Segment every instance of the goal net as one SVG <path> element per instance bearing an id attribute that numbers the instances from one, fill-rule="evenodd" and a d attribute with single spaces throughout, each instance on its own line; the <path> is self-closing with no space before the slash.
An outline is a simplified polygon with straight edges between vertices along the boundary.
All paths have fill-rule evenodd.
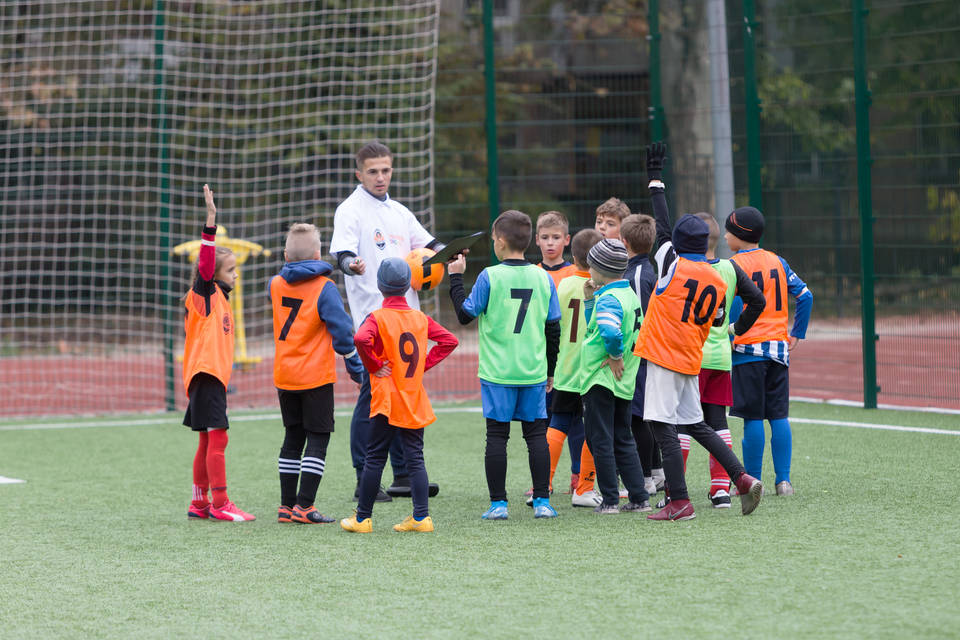
<path id="1" fill-rule="evenodd" d="M 188 241 L 197 240 L 204 218 L 202 184 L 209 183 L 216 193 L 220 224 L 241 252 L 237 361 L 230 407 L 276 406 L 272 380 L 272 320 L 266 285 L 281 265 L 284 235 L 291 222 L 308 221 L 320 225 L 324 252 L 328 251 L 334 207 L 355 188 L 353 155 L 364 142 L 377 138 L 393 148 L 396 170 L 390 192 L 432 229 L 432 151 L 438 0 L 236 1 L 147 1 L 36 0 L 0 3 L 0 279 L 0 416 L 160 410 L 184 406 L 179 359 L 182 350 L 184 295 L 192 273 Z"/>

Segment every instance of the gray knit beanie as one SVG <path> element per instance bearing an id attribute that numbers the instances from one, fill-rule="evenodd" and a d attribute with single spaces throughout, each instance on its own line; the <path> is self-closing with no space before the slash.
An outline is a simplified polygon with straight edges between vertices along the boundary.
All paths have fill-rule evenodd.
<path id="1" fill-rule="evenodd" d="M 604 238 L 590 249 L 587 258 L 588 265 L 605 275 L 616 278 L 621 278 L 627 267 L 628 259 L 626 248 L 620 240 Z"/>
<path id="2" fill-rule="evenodd" d="M 391 257 L 384 260 L 380 265 L 377 272 L 377 284 L 378 288 L 384 297 L 395 296 L 401 296 L 405 294 L 410 285 L 411 277 L 411 270 L 406 261 L 400 258 Z"/>

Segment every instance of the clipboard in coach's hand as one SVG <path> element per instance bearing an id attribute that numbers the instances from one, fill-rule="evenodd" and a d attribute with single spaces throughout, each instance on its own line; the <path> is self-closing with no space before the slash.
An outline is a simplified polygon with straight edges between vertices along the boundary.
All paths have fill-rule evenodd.
<path id="1" fill-rule="evenodd" d="M 428 260 L 424 262 L 424 266 L 435 264 L 444 264 L 466 249 L 468 249 L 484 236 L 485 232 L 481 231 L 467 236 L 455 239 L 448 244 Z"/>

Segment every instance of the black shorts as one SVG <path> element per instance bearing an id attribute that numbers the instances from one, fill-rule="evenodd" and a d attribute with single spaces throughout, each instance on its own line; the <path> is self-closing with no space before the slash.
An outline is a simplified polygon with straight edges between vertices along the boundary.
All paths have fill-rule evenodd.
<path id="1" fill-rule="evenodd" d="M 191 379 L 188 389 L 189 403 L 184 417 L 183 424 L 195 431 L 205 431 L 209 429 L 229 429 L 227 414 L 226 389 L 223 383 L 217 378 L 209 374 L 200 372 Z"/>
<path id="2" fill-rule="evenodd" d="M 299 427 L 307 431 L 317 433 L 332 433 L 334 429 L 334 387 L 333 382 L 316 388 L 298 391 L 277 389 L 282 418 L 284 427 L 290 428 Z"/>
<path id="3" fill-rule="evenodd" d="M 732 378 L 733 403 L 730 414 L 735 416 L 752 420 L 774 420 L 788 417 L 789 395 L 789 386 L 788 367 L 776 361 L 767 359 L 760 361 L 755 361 L 733 366 Z"/>
<path id="4" fill-rule="evenodd" d="M 580 394 L 574 392 L 554 389 L 553 393 L 551 413 L 572 414 L 574 417 L 582 415 L 583 409 L 582 399 Z"/>

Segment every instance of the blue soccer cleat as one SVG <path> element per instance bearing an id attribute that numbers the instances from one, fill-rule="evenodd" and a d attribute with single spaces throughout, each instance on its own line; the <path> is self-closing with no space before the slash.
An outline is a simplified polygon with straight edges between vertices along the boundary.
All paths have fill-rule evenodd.
<path id="1" fill-rule="evenodd" d="M 548 498 L 534 498 L 533 502 L 534 518 L 554 518 L 558 516 L 557 512 L 555 510 L 550 504 Z"/>
<path id="2" fill-rule="evenodd" d="M 507 501 L 492 501 L 490 507 L 481 517 L 482 519 L 489 520 L 504 520 L 508 519 L 508 505 Z"/>

